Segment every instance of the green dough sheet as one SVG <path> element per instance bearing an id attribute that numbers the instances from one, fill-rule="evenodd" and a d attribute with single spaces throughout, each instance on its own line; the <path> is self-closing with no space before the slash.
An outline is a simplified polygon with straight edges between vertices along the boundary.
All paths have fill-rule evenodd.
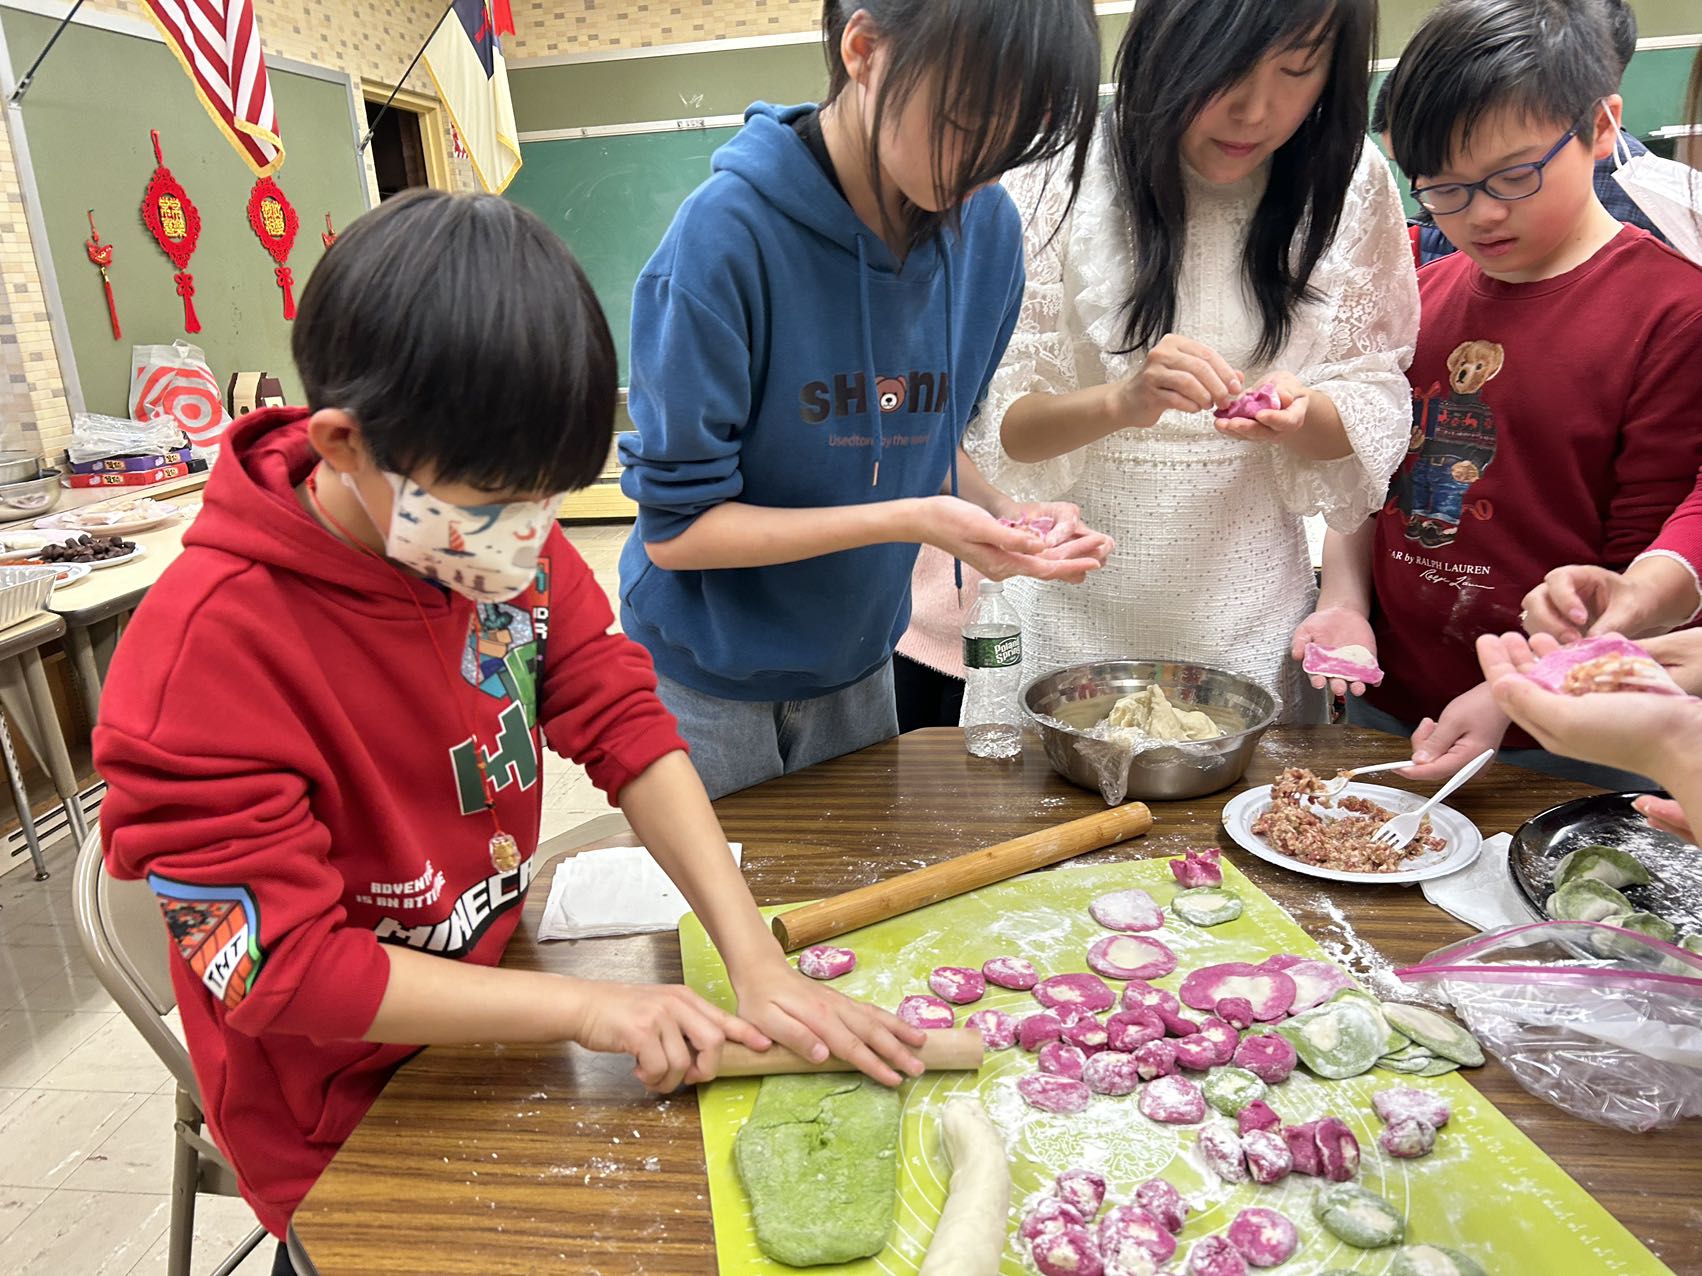
<path id="1" fill-rule="evenodd" d="M 1380 1069 L 1343 1081 L 1319 1081 L 1302 1068 L 1264 1097 L 1287 1124 L 1335 1114 L 1348 1124 L 1360 1143 L 1364 1161 L 1354 1184 L 1389 1200 L 1406 1218 L 1405 1245 L 1443 1245 L 1467 1254 L 1488 1272 L 1650 1276 L 1670 1271 L 1458 1073 L 1428 1079 Z M 1301 1249 L 1279 1269 L 1283 1276 L 1313 1276 L 1334 1269 L 1388 1276 L 1395 1250 L 1360 1251 L 1329 1235 L 1311 1208 L 1321 1181 L 1294 1174 L 1272 1186 L 1222 1183 L 1193 1151 L 1198 1126 L 1165 1126 L 1138 1114 L 1138 1096 L 1095 1096 L 1085 1113 L 1065 1116 L 1030 1110 L 1016 1092 L 1016 1081 L 1035 1069 L 1034 1057 L 1014 1048 L 990 1054 L 980 1073 L 930 1073 L 898 1090 L 897 1196 L 886 1246 L 875 1256 L 808 1271 L 913 1276 L 918 1270 L 946 1196 L 949 1168 L 939 1145 L 938 1115 L 948 1097 L 975 1091 L 1005 1139 L 1014 1179 L 1003 1276 L 1031 1276 L 1034 1270 L 1018 1247 L 1015 1226 L 1028 1202 L 1048 1190 L 1056 1173 L 1075 1166 L 1097 1170 L 1109 1180 L 1108 1205 L 1125 1203 L 1147 1178 L 1166 1177 L 1195 1207 L 1180 1238 L 1177 1269 L 1193 1241 L 1224 1230 L 1241 1209 L 1257 1204 L 1284 1213 L 1300 1230 Z M 1328 957 L 1299 925 L 1227 861 L 1224 882 L 1245 904 L 1240 918 L 1206 929 L 1172 916 L 1168 905 L 1179 889 L 1163 857 L 1037 873 L 1000 883 L 832 940 L 857 952 L 858 967 L 831 987 L 890 1009 L 905 995 L 928 992 L 928 973 L 938 966 L 973 967 L 999 954 L 1029 958 L 1046 975 L 1087 971 L 1086 950 L 1106 933 L 1087 912 L 1095 896 L 1132 887 L 1145 888 L 1166 911 L 1165 926 L 1152 934 L 1178 953 L 1179 969 L 1154 984 L 1172 990 L 1196 967 L 1229 961 L 1258 962 L 1277 952 Z M 750 1200 L 735 1167 L 735 1138 L 756 1110 L 759 1081 L 729 1079 L 698 1088 L 719 1266 L 724 1276 L 767 1276 L 796 1270 L 765 1257 L 757 1245 Z M 1382 1126 L 1370 1105 L 1373 1091 L 1397 1086 L 1427 1089 L 1449 1102 L 1453 1115 L 1429 1156 L 1409 1162 L 1390 1158 L 1376 1146 Z M 735 1003 L 723 967 L 696 918 L 686 917 L 679 928 L 687 984 L 729 1010 Z M 1040 1009 L 1030 993 L 990 987 L 980 1002 L 956 1008 L 958 1025 L 978 1009 L 999 1009 L 1020 1017 Z M 776 1162 L 760 1172 L 777 1180 L 789 1172 Z"/>
<path id="2" fill-rule="evenodd" d="M 764 1251 L 793 1266 L 817 1266 L 867 1257 L 881 1251 L 892 1229 L 896 1192 L 895 1165 L 901 1113 L 898 1094 L 854 1074 L 778 1076 L 762 1082 L 751 1116 L 735 1140 L 735 1164 L 750 1203 L 756 1233 Z"/>

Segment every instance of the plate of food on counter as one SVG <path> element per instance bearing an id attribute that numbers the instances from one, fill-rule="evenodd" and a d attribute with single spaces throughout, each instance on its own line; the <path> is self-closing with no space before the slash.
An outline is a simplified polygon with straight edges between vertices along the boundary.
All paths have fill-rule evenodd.
<path id="1" fill-rule="evenodd" d="M 33 524 L 36 528 L 48 531 L 85 533 L 100 536 L 128 536 L 162 526 L 176 519 L 180 512 L 176 504 L 146 497 L 119 507 L 88 507 L 61 511 L 38 520 Z"/>
<path id="2" fill-rule="evenodd" d="M 1234 842 L 1258 858 L 1291 871 L 1328 880 L 1365 883 L 1410 883 L 1447 875 L 1469 866 L 1482 848 L 1482 834 L 1468 818 L 1444 804 L 1435 805 L 1422 823 L 1419 832 L 1405 847 L 1388 848 L 1371 837 L 1384 822 L 1423 806 L 1424 796 L 1384 786 L 1354 781 L 1337 793 L 1329 793 L 1330 781 L 1308 770 L 1290 767 L 1272 785 L 1252 788 L 1235 797 L 1225 808 L 1222 822 Z"/>
<path id="3" fill-rule="evenodd" d="M 116 535 L 62 531 L 27 533 L 0 533 L 0 562 L 14 566 L 50 565 L 60 567 L 80 565 L 95 569 L 117 566 L 143 556 L 146 548 Z M 60 585 L 71 583 L 61 575 Z"/>
<path id="4" fill-rule="evenodd" d="M 90 564 L 69 562 L 56 565 L 57 571 L 53 593 L 76 584 L 87 578 L 93 572 Z"/>

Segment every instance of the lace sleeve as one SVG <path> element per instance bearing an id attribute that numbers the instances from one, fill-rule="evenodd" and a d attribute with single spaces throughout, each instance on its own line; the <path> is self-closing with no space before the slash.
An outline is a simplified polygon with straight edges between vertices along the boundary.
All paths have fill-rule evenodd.
<path id="1" fill-rule="evenodd" d="M 965 434 L 965 448 L 988 479 L 1016 500 L 1031 501 L 1059 499 L 1074 486 L 1086 463 L 1082 451 L 1033 464 L 1014 461 L 1004 451 L 999 436 L 1006 410 L 1018 399 L 1031 392 L 1064 393 L 1079 388 L 1074 343 L 1067 321 L 1065 250 L 1071 227 L 1066 212 L 1069 198 L 1068 181 L 1048 164 L 1038 164 L 1007 174 L 1002 181 L 1022 216 L 1027 280 L 1018 320 L 1001 364 L 993 376 L 982 409 Z"/>
<path id="2" fill-rule="evenodd" d="M 1315 284 L 1328 300 L 1320 315 L 1328 325 L 1314 362 L 1295 371 L 1304 383 L 1328 394 L 1338 409 L 1354 454 L 1328 463 L 1308 461 L 1277 447 L 1277 477 L 1284 502 L 1295 514 L 1323 514 L 1332 529 L 1351 533 L 1384 502 L 1388 481 L 1407 450 L 1411 421 L 1410 390 L 1404 373 L 1413 358 L 1419 319 L 1417 284 L 1403 210 L 1388 163 L 1368 141 L 1347 199 L 1337 239 L 1320 264 Z"/>

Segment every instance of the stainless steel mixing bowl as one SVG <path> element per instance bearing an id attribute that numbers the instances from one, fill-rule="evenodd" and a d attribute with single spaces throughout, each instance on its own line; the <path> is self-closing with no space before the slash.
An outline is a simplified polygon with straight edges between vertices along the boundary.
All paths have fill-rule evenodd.
<path id="1" fill-rule="evenodd" d="M 24 482 L 36 479 L 42 472 L 41 457 L 36 454 L 20 451 L 0 451 L 0 485 Z"/>
<path id="2" fill-rule="evenodd" d="M 1242 779 L 1260 735 L 1275 721 L 1279 707 L 1274 697 L 1253 680 L 1209 666 L 1184 661 L 1132 660 L 1096 662 L 1066 668 L 1033 680 L 1023 690 L 1022 703 L 1055 771 L 1081 787 L 1102 793 L 1113 804 L 1127 799 L 1180 800 L 1219 791 Z M 1153 748 L 1128 757 L 1125 774 L 1123 749 L 1089 735 L 1086 730 L 1105 718 L 1120 698 L 1156 683 L 1174 704 L 1208 713 L 1227 733 L 1214 740 Z M 1117 793 L 1119 781 L 1127 781 L 1123 793 Z"/>
<path id="3" fill-rule="evenodd" d="M 40 477 L 28 481 L 0 485 L 0 520 L 21 518 L 25 516 L 47 514 L 58 503 L 64 491 L 59 482 L 59 471 L 50 469 L 43 471 Z"/>

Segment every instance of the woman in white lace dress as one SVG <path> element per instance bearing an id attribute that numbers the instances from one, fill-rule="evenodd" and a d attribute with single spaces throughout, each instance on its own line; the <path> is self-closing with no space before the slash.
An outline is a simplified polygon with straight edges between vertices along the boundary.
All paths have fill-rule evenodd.
<path id="1" fill-rule="evenodd" d="M 1118 544 L 1105 568 L 1077 587 L 1018 579 L 1005 586 L 1025 618 L 1026 664 L 1034 672 L 1099 658 L 1187 658 L 1253 676 L 1296 712 L 1302 684 L 1287 655 L 1294 627 L 1311 609 L 1315 584 L 1303 519 L 1321 513 L 1331 526 L 1351 531 L 1377 508 L 1408 441 L 1410 410 L 1405 376 L 1419 321 L 1416 281 L 1401 205 L 1387 162 L 1365 139 L 1374 0 L 1148 0 L 1136 7 L 1119 55 L 1117 100 L 1104 119 L 1077 203 L 1068 208 L 1068 184 L 1032 168 L 1004 179 L 1025 220 L 1028 281 L 1019 323 L 968 447 L 989 478 L 1026 499 L 1068 500 Z M 1218 423 L 1211 409 L 1274 380 L 1282 408 Z"/>

